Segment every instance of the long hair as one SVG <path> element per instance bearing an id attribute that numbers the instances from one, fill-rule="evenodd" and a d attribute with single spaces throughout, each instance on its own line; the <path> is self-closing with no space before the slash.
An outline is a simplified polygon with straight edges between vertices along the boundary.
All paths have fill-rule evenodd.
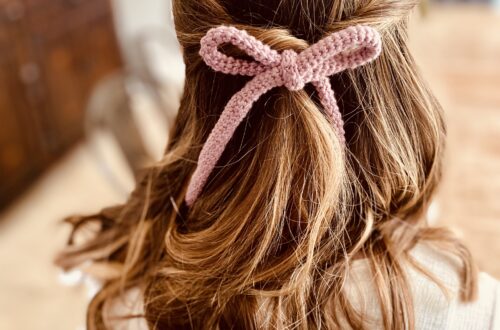
<path id="1" fill-rule="evenodd" d="M 440 179 L 445 130 L 440 106 L 421 78 L 407 46 L 407 18 L 417 1 L 411 0 L 173 0 L 175 26 L 186 66 L 185 89 L 164 157 L 156 164 L 146 169 L 126 203 L 106 209 L 95 215 L 72 217 L 73 231 L 68 248 L 58 257 L 57 263 L 67 269 L 91 261 L 111 270 L 101 290 L 93 299 L 88 308 L 88 329 L 106 329 L 106 306 L 132 288 L 141 288 L 146 321 L 154 329 L 309 329 L 366 328 L 365 317 L 349 298 L 344 286 L 353 260 L 364 259 L 372 269 L 384 329 L 414 329 L 413 299 L 405 269 L 408 263 L 425 272 L 411 257 L 410 251 L 419 242 L 431 242 L 461 259 L 462 299 L 469 300 L 473 298 L 476 277 L 469 252 L 446 230 L 427 226 L 424 215 Z M 222 24 L 244 29 L 279 52 L 288 49 L 300 51 L 331 33 L 359 23 L 374 27 L 382 35 L 383 49 L 379 58 L 368 65 L 330 77 L 345 123 L 347 145 L 344 151 L 311 86 L 297 92 L 276 88 L 261 98 L 237 130 L 196 202 L 188 209 L 184 202 L 186 188 L 202 146 L 227 102 L 250 78 L 216 73 L 206 66 L 199 55 L 200 40 L 209 29 Z M 75 244 L 73 237 L 89 224 L 98 224 L 98 231 L 91 239 Z M 234 56 L 242 56 L 236 48 L 227 46 L 224 51 Z"/>

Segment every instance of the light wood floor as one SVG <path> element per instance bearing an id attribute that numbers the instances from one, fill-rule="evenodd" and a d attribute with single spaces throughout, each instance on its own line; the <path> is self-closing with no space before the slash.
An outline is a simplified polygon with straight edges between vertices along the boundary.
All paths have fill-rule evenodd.
<path id="1" fill-rule="evenodd" d="M 500 16 L 485 10 L 468 8 L 454 9 L 432 9 L 426 19 L 417 17 L 413 20 L 411 38 L 416 57 L 429 81 L 445 108 L 449 125 L 449 145 L 445 176 L 438 203 L 440 210 L 439 222 L 451 226 L 461 233 L 482 269 L 500 278 L 500 45 Z M 119 201 L 124 197 L 102 183 L 103 177 L 86 146 L 79 146 L 45 177 L 10 210 L 1 216 L 0 227 L 0 329 L 19 330 L 41 329 L 52 330 L 72 330 L 83 324 L 86 295 L 84 288 L 65 288 L 57 282 L 57 270 L 50 266 L 53 255 L 64 242 L 67 232 L 57 225 L 58 221 L 67 214 L 78 212 L 90 212 Z"/>

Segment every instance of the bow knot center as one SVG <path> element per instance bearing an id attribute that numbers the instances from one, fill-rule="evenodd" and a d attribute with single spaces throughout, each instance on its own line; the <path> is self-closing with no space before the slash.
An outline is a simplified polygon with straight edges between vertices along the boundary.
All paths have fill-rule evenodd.
<path id="1" fill-rule="evenodd" d="M 298 67 L 297 60 L 298 54 L 293 50 L 286 50 L 282 53 L 281 62 L 281 72 L 283 80 L 284 86 L 293 91 L 297 91 L 303 89 L 305 85 L 305 83 Z"/>

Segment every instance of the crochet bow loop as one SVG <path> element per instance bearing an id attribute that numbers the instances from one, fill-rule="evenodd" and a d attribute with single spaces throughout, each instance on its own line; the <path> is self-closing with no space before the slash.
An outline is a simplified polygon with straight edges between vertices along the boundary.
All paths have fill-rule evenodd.
<path id="1" fill-rule="evenodd" d="M 316 82 L 347 69 L 354 68 L 361 66 L 378 56 L 381 50 L 381 43 L 379 34 L 369 27 L 363 26 L 355 26 L 333 34 L 313 45 L 299 54 L 292 50 L 285 50 L 281 55 L 281 72 L 284 85 L 290 90 L 295 91 L 303 89 L 306 83 L 312 82 Z"/>
<path id="2" fill-rule="evenodd" d="M 357 25 L 332 34 L 300 53 L 298 59 L 299 63 L 298 65 L 302 71 L 303 79 L 309 82 L 319 81 L 322 78 L 328 77 L 348 69 L 353 69 L 366 64 L 379 56 L 382 48 L 381 38 L 378 32 L 372 28 L 367 26 Z"/>
<path id="3" fill-rule="evenodd" d="M 237 75 L 254 76 L 265 71 L 279 62 L 281 58 L 279 53 L 247 33 L 246 31 L 227 26 L 218 26 L 220 27 L 210 29 L 204 37 L 200 40 L 201 47 L 199 52 L 206 64 L 215 70 L 226 74 Z M 256 60 L 252 62 L 235 58 L 226 55 L 219 51 L 219 46 L 229 43 L 239 48 L 248 55 Z"/>
<path id="4" fill-rule="evenodd" d="M 302 89 L 306 83 L 315 82 L 339 72 L 366 64 L 381 53 L 381 42 L 379 33 L 371 27 L 358 25 L 334 33 L 314 44 L 299 54 L 292 50 L 286 50 L 280 54 L 245 31 L 227 26 L 222 26 L 212 29 L 202 38 L 200 54 L 207 65 L 222 73 L 236 75 L 254 76 L 279 67 L 281 80 L 277 84 L 286 86 L 290 90 L 294 91 Z M 239 48 L 254 59 L 254 61 L 243 60 L 228 56 L 219 51 L 219 47 L 227 42 Z"/>

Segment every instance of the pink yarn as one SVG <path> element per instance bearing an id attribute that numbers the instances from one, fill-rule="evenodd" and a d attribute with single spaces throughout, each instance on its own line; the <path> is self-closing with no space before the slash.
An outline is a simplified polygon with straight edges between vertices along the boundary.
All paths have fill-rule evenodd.
<path id="1" fill-rule="evenodd" d="M 302 90 L 309 81 L 317 89 L 319 97 L 342 143 L 345 143 L 343 122 L 328 76 L 363 65 L 377 58 L 381 51 L 381 38 L 377 31 L 367 26 L 354 26 L 332 34 L 298 54 L 292 50 L 285 50 L 280 54 L 244 31 L 233 27 L 221 26 L 212 29 L 202 38 L 200 53 L 206 64 L 215 70 L 226 74 L 251 76 L 255 77 L 230 99 L 200 152 L 197 167 L 191 178 L 185 199 L 188 206 L 192 205 L 201 192 L 209 176 L 234 133 L 253 105 L 264 94 L 275 87 L 284 86 L 292 91 Z M 255 61 L 240 60 L 221 53 L 217 48 L 226 43 L 230 43 L 239 48 L 255 59 Z"/>

